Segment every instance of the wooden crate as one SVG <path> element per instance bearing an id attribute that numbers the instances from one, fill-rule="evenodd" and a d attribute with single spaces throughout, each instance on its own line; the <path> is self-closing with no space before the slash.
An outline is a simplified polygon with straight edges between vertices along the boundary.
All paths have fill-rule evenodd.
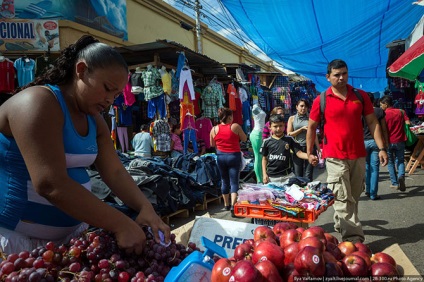
<path id="1" fill-rule="evenodd" d="M 207 207 L 209 203 L 221 204 L 221 196 L 217 197 L 207 196 L 209 195 L 205 194 L 203 199 L 203 203 L 202 204 L 198 204 L 192 209 L 195 210 L 207 210 Z"/>
<path id="2" fill-rule="evenodd" d="M 170 218 L 175 217 L 182 217 L 186 218 L 189 217 L 189 210 L 187 209 L 181 209 L 174 212 L 173 213 L 163 216 L 162 215 L 162 220 L 167 224 L 169 225 Z"/>

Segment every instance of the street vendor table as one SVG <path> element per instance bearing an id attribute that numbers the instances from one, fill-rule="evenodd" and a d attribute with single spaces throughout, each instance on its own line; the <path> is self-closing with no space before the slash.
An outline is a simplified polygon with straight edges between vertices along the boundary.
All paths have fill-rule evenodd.
<path id="1" fill-rule="evenodd" d="M 405 170 L 409 175 L 413 174 L 415 170 L 419 164 L 424 164 L 424 159 L 423 161 L 424 153 L 424 135 L 417 135 L 418 139 L 417 144 L 415 145 L 413 153 L 412 153 L 407 165 L 406 164 Z"/>

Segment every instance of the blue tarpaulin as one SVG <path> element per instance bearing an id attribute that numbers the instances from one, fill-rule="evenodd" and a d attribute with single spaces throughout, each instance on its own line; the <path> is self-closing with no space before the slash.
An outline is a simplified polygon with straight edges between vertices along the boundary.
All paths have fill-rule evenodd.
<path id="1" fill-rule="evenodd" d="M 328 87 L 329 83 L 325 77 L 327 65 L 332 59 L 342 59 L 347 62 L 349 70 L 349 83 L 355 87 L 373 92 L 378 91 L 383 91 L 387 85 L 386 70 L 389 50 L 385 46 L 396 39 L 405 39 L 411 32 L 424 13 L 424 7 L 412 4 L 412 1 L 400 0 L 220 0 L 232 15 L 249 38 L 273 60 L 290 70 L 303 75 L 315 82 L 317 90 L 321 91 Z"/>

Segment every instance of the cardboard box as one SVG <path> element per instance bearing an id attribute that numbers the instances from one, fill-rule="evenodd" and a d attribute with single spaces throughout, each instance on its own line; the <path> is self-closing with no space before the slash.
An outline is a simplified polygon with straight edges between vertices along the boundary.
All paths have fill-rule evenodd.
<path id="1" fill-rule="evenodd" d="M 194 220 L 172 231 L 172 233 L 176 234 L 176 242 L 187 246 L 188 242 L 194 242 L 202 250 L 204 250 L 200 242 L 200 237 L 203 236 L 221 246 L 226 250 L 228 257 L 234 256 L 233 255 L 235 247 L 246 239 L 252 239 L 254 229 L 260 225 L 228 220 L 217 219 L 213 218 L 212 219 L 208 213 L 206 215 L 201 217 L 197 216 Z M 402 250 L 398 244 L 393 244 L 382 251 L 390 255 L 396 260 L 399 273 L 410 281 L 423 281 L 422 277 Z"/>

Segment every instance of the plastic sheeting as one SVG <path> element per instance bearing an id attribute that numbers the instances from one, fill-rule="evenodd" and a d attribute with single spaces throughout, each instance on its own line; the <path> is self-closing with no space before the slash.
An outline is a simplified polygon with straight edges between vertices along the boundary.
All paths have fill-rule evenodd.
<path id="1" fill-rule="evenodd" d="M 349 83 L 355 87 L 373 92 L 385 90 L 387 84 L 386 67 L 389 51 L 385 46 L 394 40 L 406 38 L 411 32 L 424 13 L 424 7 L 412 4 L 412 1 L 400 0 L 289 0 L 221 0 L 243 30 L 255 44 L 259 46 L 269 57 L 288 69 L 303 75 L 315 82 L 317 90 L 321 91 L 328 87 L 329 83 L 325 77 L 328 62 L 334 59 L 342 59 L 347 62 L 349 70 Z"/>

